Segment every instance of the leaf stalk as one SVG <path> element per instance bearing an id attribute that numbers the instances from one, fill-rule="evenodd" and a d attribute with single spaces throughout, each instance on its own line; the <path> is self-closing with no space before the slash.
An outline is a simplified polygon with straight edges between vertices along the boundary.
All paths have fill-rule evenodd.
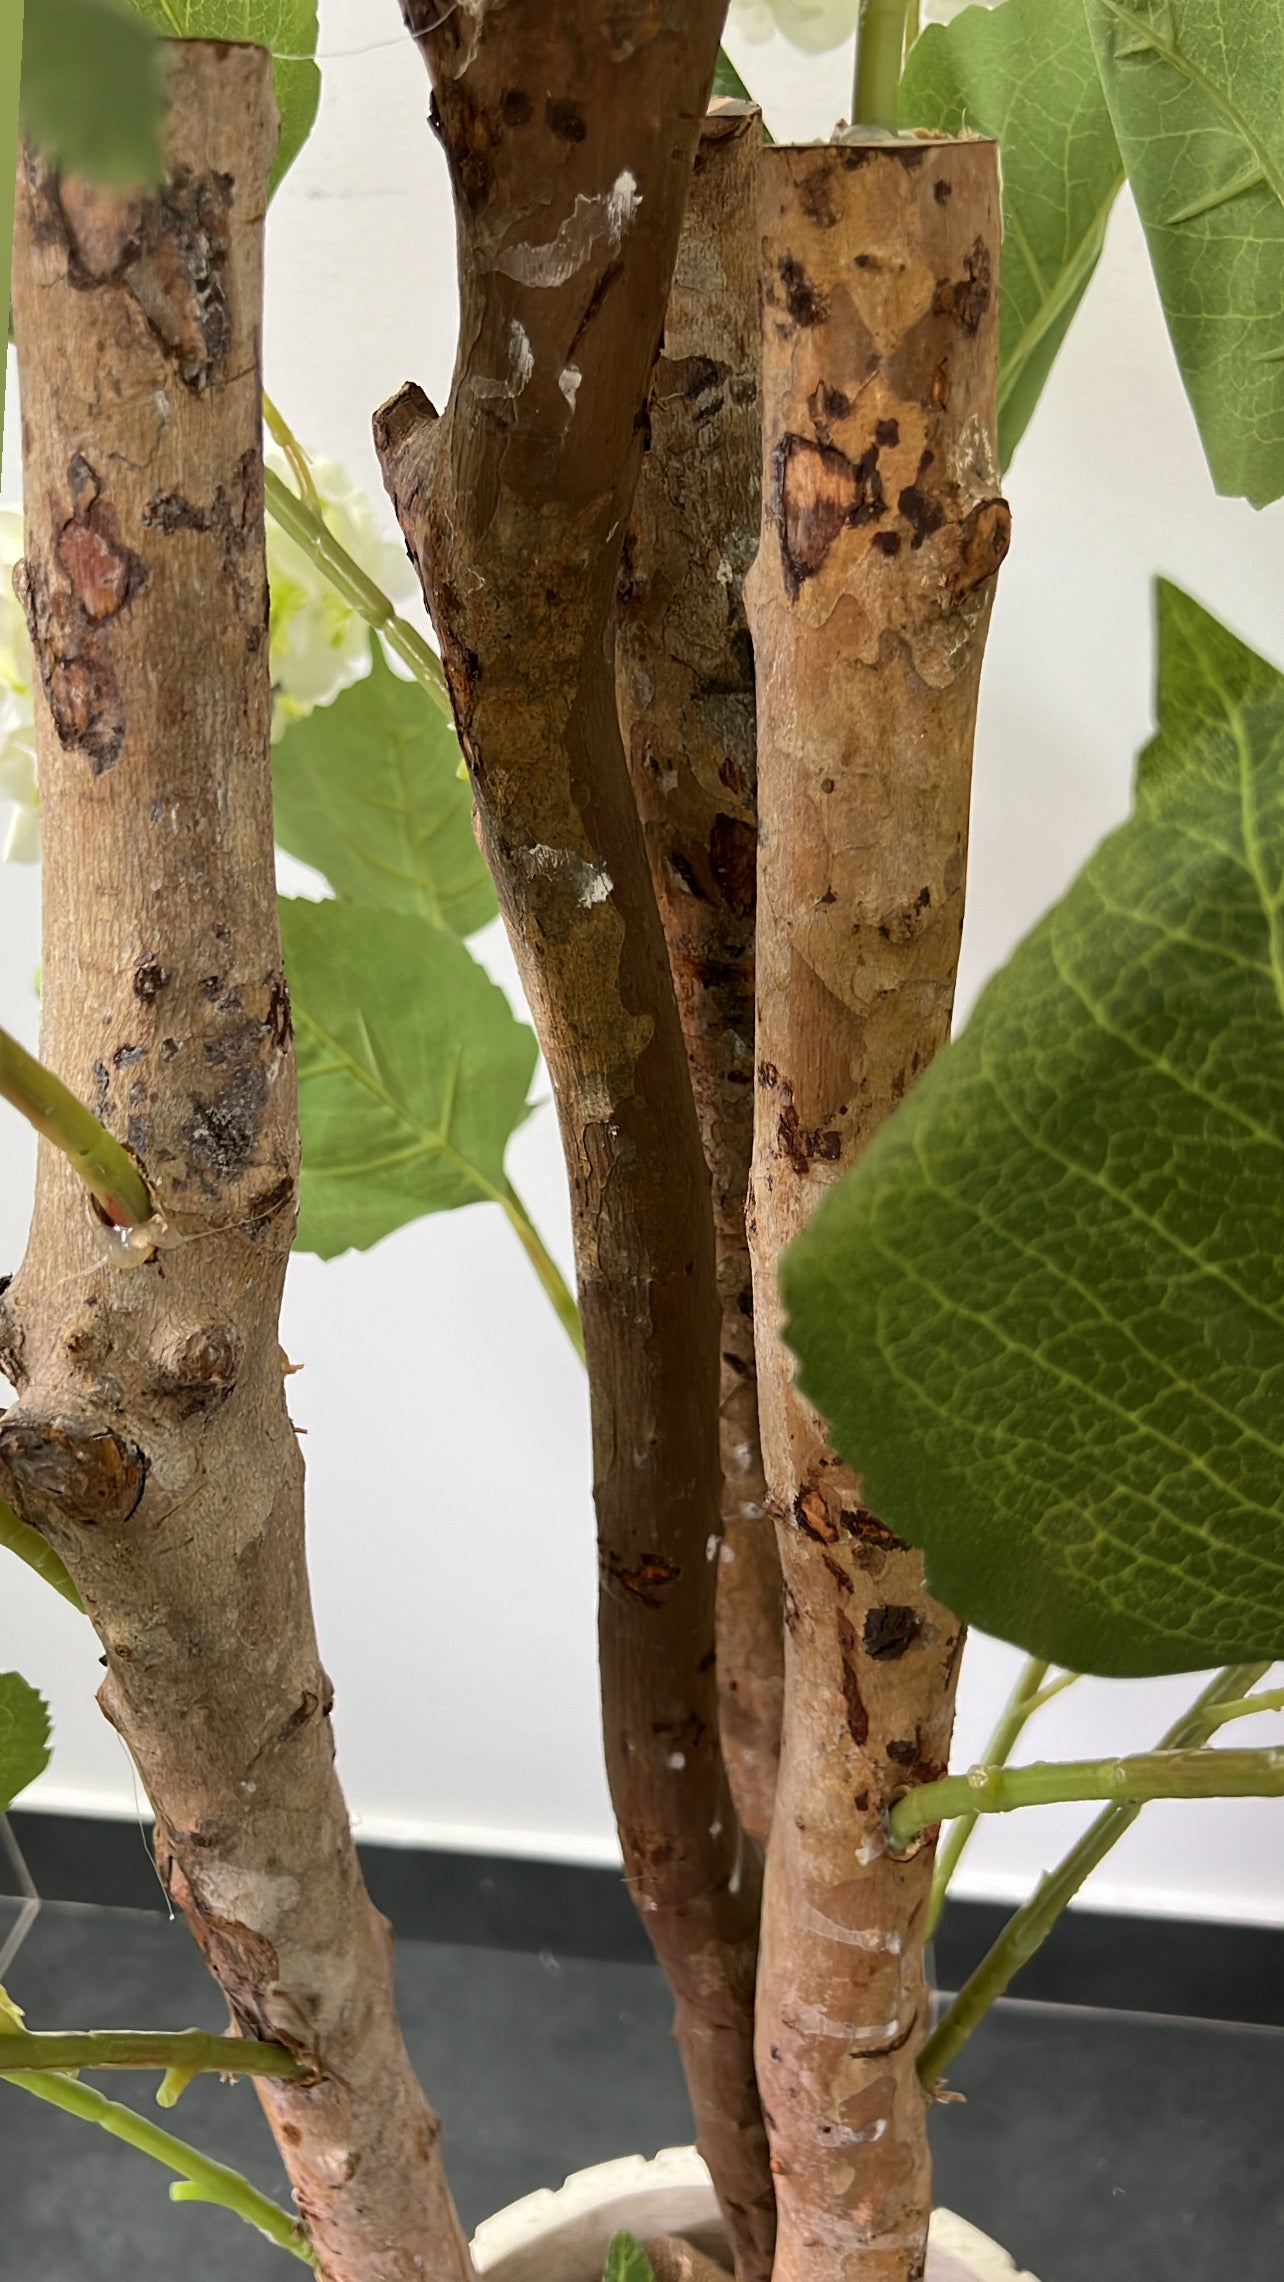
<path id="1" fill-rule="evenodd" d="M 1016 1912 L 926 2040 L 918 2060 L 919 2077 L 929 2089 L 939 2082 L 991 2006 L 999 1999 L 1023 1965 L 1034 1955 L 1083 1884 L 1139 1816 L 1141 1801 L 1109 1805 Z M 1241 1701 L 1270 1668 L 1269 1660 L 1249 1665 L 1228 1667 L 1217 1674 L 1161 1740 L 1159 1752 L 1184 1750 L 1199 1743 L 1208 1730 L 1208 1713 L 1226 1703 Z"/>
<path id="2" fill-rule="evenodd" d="M 63 1152 L 112 1225 L 122 1229 L 138 1226 L 153 1216 L 153 1203 L 144 1179 L 126 1150 L 68 1088 L 6 1031 L 0 1030 L 0 1095 L 23 1114 L 36 1131 Z"/>
<path id="3" fill-rule="evenodd" d="M 308 2072 L 281 2044 L 214 2035 L 203 2031 L 160 2032 L 144 2031 L 36 2032 L 6 2030 L 0 2038 L 0 2057 L 5 2075 L 38 2071 L 76 2071 L 82 2069 L 161 2070 L 189 2077 L 203 2073 L 299 2080 Z"/>

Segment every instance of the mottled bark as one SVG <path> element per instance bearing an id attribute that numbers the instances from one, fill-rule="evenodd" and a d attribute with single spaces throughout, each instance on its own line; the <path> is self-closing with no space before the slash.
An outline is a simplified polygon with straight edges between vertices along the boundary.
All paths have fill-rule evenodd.
<path id="1" fill-rule="evenodd" d="M 722 1536 L 717 1601 L 718 1684 L 724 1757 L 742 1824 L 764 1845 L 769 1827 L 779 1749 L 783 1663 L 780 1564 L 765 1498 L 758 1425 L 750 1266 L 745 1221 L 753 1120 L 753 953 L 756 847 L 756 766 L 753 664 L 741 588 L 759 541 L 761 436 L 756 199 L 762 117 L 751 105 L 717 103 L 701 137 L 649 406 L 648 444 L 622 554 L 616 625 L 617 694 L 623 734 L 669 954 L 713 1195 L 721 1333 Z"/>
<path id="2" fill-rule="evenodd" d="M 921 141 L 772 150 L 763 155 L 764 527 L 747 592 L 759 686 L 758 1070 L 751 1210 L 763 1446 L 786 1583 L 786 1699 L 781 1768 L 765 1888 L 756 2049 L 780 2207 L 776 2282 L 909 2282 L 923 2274 L 930 2201 L 925 2102 L 914 2064 L 928 2020 L 922 1957 L 932 1849 L 893 1859 L 884 1840 L 883 1813 L 897 1791 L 940 1774 L 947 1758 L 961 1626 L 925 1594 L 921 1559 L 879 1524 L 795 1387 L 781 1337 L 775 1267 L 783 1248 L 948 1036 L 963 909 L 971 751 L 979 671 L 995 573 L 1007 545 L 1008 513 L 996 490 L 995 404 L 999 214 L 997 151 L 986 141 Z"/>
<path id="3" fill-rule="evenodd" d="M 602 1585 L 600 1628 L 606 1755 L 628 1877 L 677 2001 L 676 2025 L 698 2129 L 746 2278 L 768 2271 L 775 2214 L 751 2050 L 758 1893 L 720 1758 L 714 1661 L 715 1562 L 719 1534 L 718 1315 L 709 1188 L 665 948 L 615 711 L 612 623 L 621 538 L 636 483 L 650 372 L 662 330 L 685 196 L 713 70 L 722 10 L 717 0 L 569 0 L 560 9 L 470 6 L 442 13 L 427 0 L 406 1 L 433 79 L 435 116 L 452 174 L 459 241 L 461 335 L 451 400 L 439 421 L 418 389 L 405 389 L 375 421 L 384 469 L 440 638 L 484 844 L 553 1080 L 569 1174 L 591 1394 Z"/>
<path id="4" fill-rule="evenodd" d="M 166 187 L 128 198 L 53 175 L 28 151 L 20 178 L 13 287 L 24 418 L 26 553 L 19 580 L 34 641 L 44 856 L 43 1057 L 137 1155 L 167 1231 L 147 1259 L 102 1228 L 67 1161 L 42 1143 L 30 1248 L 0 1312 L 4 1363 L 20 1394 L 0 1426 L 0 1486 L 67 1564 L 106 1650 L 102 1708 L 125 1739 L 156 1813 L 156 1862 L 225 1993 L 239 2033 L 282 2042 L 309 2067 L 304 2084 L 259 2082 L 259 2092 L 329 2282 L 461 2282 L 471 2270 L 440 2167 L 436 2123 L 412 2075 L 392 2010 L 390 1930 L 365 1897 L 333 1764 L 329 1684 L 317 1656 L 304 1555 L 302 1462 L 284 1399 L 276 1318 L 294 1220 L 298 1147 L 289 1001 L 280 961 L 273 868 L 260 411 L 261 231 L 276 124 L 270 57 L 251 47 L 195 42 L 171 50 Z"/>

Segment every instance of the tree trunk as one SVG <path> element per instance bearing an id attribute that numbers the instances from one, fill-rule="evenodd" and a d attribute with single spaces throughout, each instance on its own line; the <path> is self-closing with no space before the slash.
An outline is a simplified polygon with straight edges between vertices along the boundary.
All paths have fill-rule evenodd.
<path id="1" fill-rule="evenodd" d="M 305 1567 L 302 1463 L 284 1401 L 277 1311 L 294 1222 L 298 1146 L 289 1003 L 280 957 L 273 869 L 259 362 L 263 217 L 276 125 L 270 58 L 255 47 L 193 42 L 170 50 L 166 187 L 126 197 L 57 176 L 26 152 L 19 187 L 13 298 L 21 359 L 27 532 L 20 578 L 42 688 L 37 703 L 44 855 L 43 1056 L 135 1153 L 165 1220 L 147 1260 L 101 1227 L 63 1157 L 42 1143 L 30 1248 L 2 1308 L 3 1361 L 21 1396 L 0 1427 L 0 1485 L 65 1560 L 106 1650 L 101 1706 L 126 1741 L 155 1810 L 157 1866 L 227 1996 L 237 2031 L 283 2043 L 314 2071 L 308 2083 L 257 2086 L 329 2282 L 460 2282 L 472 2272 L 439 2163 L 438 2127 L 411 2073 L 391 2004 L 391 1933 L 365 1896 L 333 1763 L 330 1686 L 318 1660 Z"/>
<path id="2" fill-rule="evenodd" d="M 961 1625 L 925 1594 L 921 1559 L 878 1523 L 795 1387 L 782 1337 L 775 1271 L 781 1251 L 947 1037 L 962 922 L 971 750 L 983 639 L 1009 518 L 996 489 L 995 414 L 999 192 L 993 144 L 926 140 L 770 150 L 763 157 L 764 529 L 747 596 L 758 668 L 760 830 L 756 1121 L 751 1207 L 763 1443 L 786 1583 L 786 1697 L 781 1769 L 767 1869 L 758 2000 L 758 2063 L 780 2208 L 776 2282 L 909 2282 L 923 2274 L 931 2180 L 916 2056 L 928 2019 L 922 1955 L 932 1847 L 896 1860 L 884 1841 L 884 1810 L 897 1791 L 940 1774 L 947 1759 Z"/>
<path id="3" fill-rule="evenodd" d="M 758 1897 L 755 1862 L 740 1833 L 719 1749 L 714 1648 L 715 1564 L 719 1533 L 718 1312 L 709 1188 L 663 938 L 616 717 L 611 635 L 620 540 L 636 483 L 650 373 L 660 338 L 695 145 L 715 67 L 721 0 L 569 0 L 562 8 L 437 8 L 434 0 L 406 0 L 434 82 L 434 114 L 452 171 L 459 240 L 462 335 L 450 404 L 439 422 L 419 390 L 405 389 L 375 421 L 384 470 L 439 633 L 484 843 L 553 1081 L 570 1179 L 592 1405 L 602 1585 L 600 1635 L 607 1763 L 628 1877 L 677 2000 L 677 2029 L 701 2145 L 729 2220 L 743 2277 L 768 2272 L 775 2214 L 751 2050 Z"/>
<path id="4" fill-rule="evenodd" d="M 722 1538 L 717 1590 L 717 1663 L 723 1751 L 741 1822 L 762 1845 L 769 1831 L 778 1757 L 783 1679 L 780 1566 L 762 1473 L 745 1211 L 752 1144 L 756 791 L 753 660 L 743 606 L 743 578 L 757 549 L 760 512 L 761 421 L 756 202 L 762 116 L 752 105 L 721 101 L 707 120 L 696 163 L 649 406 L 648 444 L 625 541 L 617 600 L 617 690 L 622 729 L 672 969 L 713 1195 L 721 1333 Z"/>

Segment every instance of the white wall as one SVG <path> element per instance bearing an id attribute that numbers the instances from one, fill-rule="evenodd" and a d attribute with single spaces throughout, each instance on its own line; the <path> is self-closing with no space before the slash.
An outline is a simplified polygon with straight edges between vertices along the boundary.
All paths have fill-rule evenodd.
<path id="1" fill-rule="evenodd" d="M 292 1264 L 284 1338 L 304 1373 L 290 1383 L 295 1416 L 308 1433 L 312 1562 L 323 1647 L 335 1682 L 340 1761 L 359 1826 L 368 1836 L 606 1861 L 616 1858 L 595 1726 L 593 1537 L 583 1376 L 499 1217 L 477 1209 L 420 1223 L 364 1256 Z M 1284 510 L 1261 514 L 1214 498 L 1163 332 L 1135 218 L 1121 208 L 1104 261 L 1009 481 L 1016 535 L 996 608 L 979 735 L 965 1000 L 1126 808 L 1132 757 L 1149 724 L 1149 578 L 1161 568 L 1284 661 Z M 371 407 L 412 374 L 439 400 L 448 386 L 454 327 L 453 238 L 442 160 L 425 125 L 427 86 L 400 33 L 396 0 L 321 0 L 326 91 L 319 127 L 272 213 L 266 355 L 269 386 L 301 433 L 378 491 L 368 426 Z M 1212 1805 L 1150 1808 L 1092 1890 L 1098 1905 L 1284 1922 L 1284 1806 Z M 54 1702 L 57 1756 L 30 1803 L 115 1814 L 137 1810 L 131 1768 L 92 1704 L 97 1658 L 81 1621 L 9 1561 L 0 1602 L 0 1666 L 19 1665 Z M 1148 1744 L 1193 1690 L 1192 1682 L 1084 1683 L 1051 1708 L 1036 1736 L 1039 1755 L 1071 1755 Z M 735 50 L 778 135 L 823 135 L 845 106 L 846 58 L 806 58 L 778 45 Z M 1085 1819 L 1082 1810 L 1048 1810 L 985 1825 L 961 1885 L 977 1895 L 1016 1896 Z M 11 868 L 0 872 L 0 1020 L 35 1042 L 36 878 Z M 568 1236 L 553 1115 L 543 1107 L 513 1145 L 513 1176 L 566 1261 Z M 1017 1660 L 997 1643 L 973 1641 L 963 1686 L 959 1761 L 975 1757 Z M 0 1117 L 0 1269 L 17 1264 L 28 1210 L 31 1152 L 16 1119 Z M 504 944 L 482 945 L 497 975 L 512 982 Z"/>

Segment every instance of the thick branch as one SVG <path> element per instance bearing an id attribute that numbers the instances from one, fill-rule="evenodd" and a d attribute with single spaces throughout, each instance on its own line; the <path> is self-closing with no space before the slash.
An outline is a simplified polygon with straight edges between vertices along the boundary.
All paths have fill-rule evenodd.
<path id="1" fill-rule="evenodd" d="M 616 718 L 611 631 L 620 540 L 636 483 L 651 365 L 660 338 L 684 201 L 717 49 L 719 0 L 662 0 L 645 8 L 582 0 L 557 8 L 439 9 L 413 0 L 406 18 L 420 32 L 455 193 L 460 253 L 461 344 L 450 404 L 439 423 L 419 391 L 404 390 L 375 423 L 384 469 L 436 623 L 487 852 L 555 1088 L 572 1192 L 579 1285 L 591 1389 L 602 1583 L 600 1635 L 608 1770 L 630 1883 L 677 1998 L 677 2024 L 698 2130 L 747 2277 L 768 2271 L 773 2226 L 771 2186 L 750 2048 L 757 1898 L 721 1762 L 714 1667 L 714 1561 L 719 1533 L 718 1315 L 709 1188 L 664 945 Z"/>
<path id="2" fill-rule="evenodd" d="M 392 2011 L 389 1931 L 365 1897 L 333 1764 L 329 1685 L 317 1657 L 304 1555 L 301 1459 L 284 1401 L 276 1319 L 293 1222 L 297 1143 L 289 1004 L 278 944 L 271 818 L 259 352 L 262 227 L 275 125 L 270 57 L 251 47 L 186 42 L 171 49 L 166 187 L 142 196 L 107 194 L 26 158 L 20 189 L 13 293 L 23 386 L 27 534 L 22 583 L 41 686 L 37 701 L 44 855 L 43 1057 L 137 1157 L 168 1234 L 149 1260 L 104 1250 L 67 1161 L 42 1143 L 31 1244 L 0 1314 L 4 1364 L 21 1397 L 0 1426 L 0 1488 L 64 1560 L 107 1651 L 102 1708 L 126 1739 L 156 1812 L 157 1865 L 226 1993 L 239 2034 L 281 2044 L 308 2069 L 309 2083 L 257 2082 L 300 2206 L 330 2282 L 458 2282 L 470 2270 L 440 2169 L 436 2125 L 412 2076 Z"/>
<path id="3" fill-rule="evenodd" d="M 929 2018 L 922 1957 L 932 1857 L 892 1858 L 882 1818 L 896 1792 L 945 1773 L 961 1625 L 925 1593 L 921 1560 L 877 1521 L 797 1390 L 782 1342 L 775 1268 L 784 1247 L 947 1037 L 962 920 L 972 735 L 982 646 L 1008 515 L 995 490 L 994 419 L 999 214 L 996 152 L 988 143 L 871 143 L 765 152 L 760 213 L 764 296 L 764 525 L 746 594 L 758 668 L 760 825 L 756 1130 L 750 1214 L 763 1448 L 785 1573 L 786 1703 L 780 1776 L 767 1869 L 757 2013 L 758 2070 L 771 2131 L 780 2227 L 776 2282 L 907 2282 L 922 2273 L 931 2196 L 924 2103 L 913 2060 Z"/>
<path id="4" fill-rule="evenodd" d="M 757 549 L 761 461 L 756 200 L 762 117 L 751 105 L 719 103 L 702 134 L 650 400 L 648 445 L 624 545 L 618 592 L 616 659 L 621 724 L 669 954 L 713 1194 L 721 1332 L 722 1541 L 718 1579 L 717 1645 L 722 1744 L 741 1821 L 761 1844 L 767 1840 L 778 1758 L 783 1678 L 780 1565 L 762 1475 L 745 1207 L 752 1145 L 756 792 L 753 660 L 743 608 L 742 581 Z"/>

